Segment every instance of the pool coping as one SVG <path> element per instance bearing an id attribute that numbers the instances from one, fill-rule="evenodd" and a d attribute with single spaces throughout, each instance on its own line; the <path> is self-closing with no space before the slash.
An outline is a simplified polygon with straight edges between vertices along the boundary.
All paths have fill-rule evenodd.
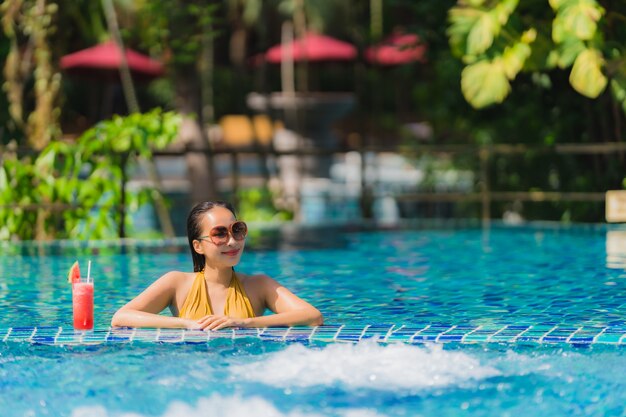
<path id="1" fill-rule="evenodd" d="M 69 327 L 53 326 L 0 328 L 0 340 L 4 343 L 21 343 L 56 346 L 75 345 L 113 345 L 129 343 L 186 344 L 206 343 L 216 339 L 231 339 L 256 338 L 264 341 L 281 342 L 342 342 L 355 343 L 367 340 L 372 340 L 382 343 L 401 343 L 414 345 L 428 343 L 444 344 L 448 343 L 467 344 L 479 344 L 483 343 L 584 346 L 599 345 L 626 346 L 626 322 L 613 326 L 522 325 L 513 324 L 501 325 L 455 325 L 441 324 L 401 325 L 387 324 L 353 325 L 335 324 L 313 327 L 247 328 L 233 328 L 216 331 L 209 331 L 178 329 L 142 328 L 106 328 L 87 331 L 79 331 Z"/>

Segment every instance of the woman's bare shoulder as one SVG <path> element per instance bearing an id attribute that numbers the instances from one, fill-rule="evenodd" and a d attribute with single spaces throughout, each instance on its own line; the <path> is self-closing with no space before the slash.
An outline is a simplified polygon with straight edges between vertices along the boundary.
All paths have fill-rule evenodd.
<path id="1" fill-rule="evenodd" d="M 197 272 L 187 272 L 174 270 L 168 272 L 163 275 L 164 277 L 167 276 L 171 278 L 172 279 L 186 279 L 193 278 L 199 273 Z"/>
<path id="2" fill-rule="evenodd" d="M 171 285 L 177 286 L 177 285 L 186 283 L 189 281 L 194 279 L 197 273 L 193 272 L 169 271 L 160 277 L 158 280 Z"/>
<path id="3" fill-rule="evenodd" d="M 263 286 L 271 284 L 276 283 L 276 281 L 268 275 L 260 273 L 258 274 L 244 274 L 237 272 L 237 275 L 239 279 L 243 284 L 251 286 Z"/>

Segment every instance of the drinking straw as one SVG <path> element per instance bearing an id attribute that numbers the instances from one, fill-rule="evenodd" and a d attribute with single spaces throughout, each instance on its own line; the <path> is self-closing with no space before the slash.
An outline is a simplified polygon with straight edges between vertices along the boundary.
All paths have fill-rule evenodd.
<path id="1" fill-rule="evenodd" d="M 88 284 L 90 281 L 90 272 L 91 264 L 91 260 L 89 260 L 88 263 L 87 280 Z"/>

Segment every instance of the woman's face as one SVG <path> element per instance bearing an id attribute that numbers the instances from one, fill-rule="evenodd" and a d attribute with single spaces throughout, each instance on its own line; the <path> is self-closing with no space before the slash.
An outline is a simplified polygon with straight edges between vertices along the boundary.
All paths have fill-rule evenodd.
<path id="1" fill-rule="evenodd" d="M 229 210 L 223 207 L 213 207 L 201 217 L 200 224 L 202 232 L 201 235 L 202 238 L 194 241 L 194 247 L 197 252 L 205 256 L 207 267 L 216 268 L 221 268 L 232 267 L 239 263 L 245 244 L 245 239 L 241 240 L 236 240 L 230 232 L 230 227 L 236 220 L 234 214 Z M 211 238 L 212 234 L 214 235 L 216 231 L 224 232 L 224 227 L 227 232 L 227 236 L 224 244 L 215 244 Z"/>

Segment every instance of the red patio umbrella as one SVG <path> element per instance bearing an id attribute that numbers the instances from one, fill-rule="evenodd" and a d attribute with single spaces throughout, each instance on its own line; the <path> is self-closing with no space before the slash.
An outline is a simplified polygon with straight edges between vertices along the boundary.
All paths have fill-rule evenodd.
<path id="1" fill-rule="evenodd" d="M 370 63 L 383 66 L 390 66 L 401 65 L 417 61 L 424 61 L 425 58 L 426 46 L 420 42 L 419 36 L 413 34 L 394 34 L 379 44 L 371 46 L 365 50 L 365 57 Z"/>
<path id="2" fill-rule="evenodd" d="M 61 68 L 69 72 L 86 75 L 95 75 L 107 78 L 117 77 L 121 63 L 122 55 L 119 48 L 115 42 L 108 41 L 92 47 L 69 54 L 62 57 L 60 62 Z M 125 47 L 126 60 L 131 73 L 140 77 L 147 78 L 154 78 L 163 75 L 164 69 L 161 63 L 135 51 Z"/>
<path id="3" fill-rule="evenodd" d="M 280 44 L 270 48 L 265 55 L 266 60 L 271 63 L 280 63 L 283 58 L 283 54 L 289 53 L 289 48 L 292 47 L 293 61 L 308 61 L 312 62 L 321 61 L 347 61 L 354 60 L 357 55 L 357 51 L 354 46 L 346 42 L 327 36 L 309 32 L 302 37 L 294 40 L 292 43 L 284 45 Z"/>

